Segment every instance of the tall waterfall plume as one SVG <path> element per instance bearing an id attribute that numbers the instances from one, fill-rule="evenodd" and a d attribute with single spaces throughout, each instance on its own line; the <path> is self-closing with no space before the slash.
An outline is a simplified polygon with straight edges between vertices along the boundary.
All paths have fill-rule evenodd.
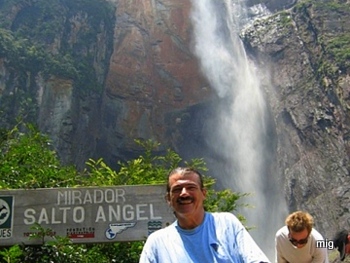
<path id="1" fill-rule="evenodd" d="M 225 186 L 229 186 L 232 190 L 252 194 L 246 201 L 255 208 L 242 211 L 248 220 L 247 225 L 256 227 L 250 233 L 272 261 L 274 250 L 274 234 L 281 225 L 281 212 L 284 208 L 284 200 L 271 164 L 274 158 L 273 135 L 274 128 L 268 114 L 267 105 L 259 78 L 259 70 L 252 61 L 248 59 L 242 42 L 238 34 L 247 20 L 245 9 L 240 0 L 192 0 L 192 19 L 195 42 L 195 53 L 199 60 L 203 72 L 210 84 L 216 91 L 220 98 L 219 113 L 216 120 L 215 131 L 207 135 L 208 145 L 212 146 L 212 151 L 221 156 L 226 161 L 217 166 L 216 172 L 221 173 L 218 179 Z"/>

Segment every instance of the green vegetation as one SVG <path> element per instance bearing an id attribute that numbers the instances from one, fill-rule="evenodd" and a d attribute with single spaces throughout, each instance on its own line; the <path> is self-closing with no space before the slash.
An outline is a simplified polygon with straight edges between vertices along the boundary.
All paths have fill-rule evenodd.
<path id="1" fill-rule="evenodd" d="M 0 189 L 37 188 L 63 187 L 73 186 L 78 184 L 77 173 L 73 167 L 60 166 L 56 153 L 51 149 L 49 139 L 45 136 L 41 135 L 37 129 L 33 125 L 27 124 L 25 127 L 25 132 L 20 132 L 19 126 L 14 127 L 11 131 L 6 132 L 2 131 L 2 139 L 0 142 Z"/>
<path id="2" fill-rule="evenodd" d="M 341 29 L 347 25 L 343 22 L 342 23 L 340 18 L 349 16 L 350 8 L 348 4 L 335 1 L 311 1 L 313 5 L 315 10 L 313 11 L 325 16 L 329 17 L 333 17 L 335 23 L 338 16 L 338 20 L 339 24 L 332 26 L 338 28 L 335 32 L 331 27 L 329 32 L 323 32 L 319 35 L 319 39 L 325 49 L 325 56 L 324 58 L 328 60 L 328 64 L 331 63 L 337 66 L 330 67 L 333 69 L 328 73 L 332 76 L 336 67 L 345 72 L 349 66 L 350 50 L 350 35 L 347 29 Z"/>
<path id="3" fill-rule="evenodd" d="M 342 1 L 329 1 L 309 0 L 301 0 L 303 1 L 298 1 L 294 7 L 292 8 L 295 10 L 303 10 L 311 6 L 311 5 L 318 9 L 326 10 L 329 11 L 342 12 L 346 12 L 350 11 L 350 7 L 346 2 Z"/>
<path id="4" fill-rule="evenodd" d="M 346 3 L 341 3 L 333 1 L 323 2 L 325 1 L 317 1 L 313 0 L 312 2 L 317 8 L 321 8 L 324 10 L 332 11 L 340 13 L 346 12 L 350 12 L 350 8 L 348 4 Z"/>
<path id="5" fill-rule="evenodd" d="M 19 74 L 26 74 L 29 72 L 36 74 L 41 71 L 46 76 L 52 75 L 75 80 L 79 77 L 77 66 L 81 65 L 79 64 L 75 65 L 74 59 L 69 54 L 63 55 L 54 55 L 45 51 L 44 48 L 33 43 L 27 39 L 20 38 L 10 31 L 0 28 L 0 58 L 6 58 L 6 63 L 10 70 L 16 71 Z"/>
<path id="6" fill-rule="evenodd" d="M 166 176 L 170 170 L 182 164 L 193 167 L 206 174 L 207 170 L 205 163 L 202 159 L 193 159 L 187 162 L 183 160 L 177 153 L 169 149 L 164 155 L 153 155 L 155 151 L 160 144 L 152 141 L 135 141 L 144 148 L 144 153 L 137 158 L 123 163 L 119 163 L 120 169 L 116 171 L 110 168 L 102 159 L 96 160 L 91 159 L 87 161 L 87 168 L 79 173 L 74 167 L 60 165 L 57 155 L 53 149 L 47 136 L 43 135 L 32 125 L 19 122 L 12 130 L 0 130 L 0 189 L 36 188 L 88 186 L 128 185 L 139 184 L 157 184 L 166 182 Z M 137 262 L 143 246 L 143 242 L 123 242 L 103 244 L 72 244 L 68 238 L 58 236 L 52 241 L 44 243 L 40 246 L 31 246 L 17 245 L 7 248 L 0 248 L 0 262 L 93 262 L 106 263 L 111 262 L 132 263 Z M 208 197 L 206 201 L 206 210 L 211 211 L 235 211 L 239 205 L 237 201 L 246 194 L 235 193 L 230 190 L 214 191 L 215 180 L 209 176 L 205 176 L 205 185 L 208 190 Z M 37 234 L 31 238 L 42 238 L 51 233 L 51 229 L 45 229 L 38 225 L 34 225 L 33 229 Z M 244 221 L 243 216 L 238 217 Z"/>
<path id="7" fill-rule="evenodd" d="M 95 70 L 96 50 L 101 34 L 106 37 L 104 45 L 111 47 L 113 39 L 114 17 L 115 7 L 109 1 L 101 0 L 54 0 L 50 1 L 38 0 L 28 3 L 22 0 L 5 0 L 0 2 L 1 6 L 0 13 L 0 57 L 5 59 L 6 66 L 9 71 L 19 75 L 24 79 L 28 78 L 28 73 L 32 75 L 30 79 L 34 79 L 39 72 L 44 78 L 48 78 L 52 75 L 73 80 L 75 86 L 81 93 L 88 92 L 101 92 L 101 84 L 99 84 Z M 108 63 L 108 51 L 99 55 L 102 63 L 104 59 Z M 35 85 L 28 87 L 35 89 Z"/>
<path id="8" fill-rule="evenodd" d="M 313 0 L 306 0 L 302 1 L 298 1 L 294 7 L 293 6 L 293 11 L 297 13 L 305 13 L 305 10 L 309 7 Z"/>
<path id="9" fill-rule="evenodd" d="M 100 95 L 103 90 L 101 80 L 106 73 L 110 54 L 113 43 L 113 34 L 115 14 L 115 6 L 110 1 L 100 0 L 54 0 L 50 1 L 42 0 L 29 1 L 19 0 L 0 0 L 0 59 L 4 66 L 6 77 L 5 90 L 0 97 L 0 110 L 6 113 L 6 117 L 0 120 L 0 124 L 10 128 L 14 123 L 15 116 L 24 116 L 27 122 L 35 122 L 38 114 L 37 97 L 38 93 L 38 79 L 46 80 L 52 77 L 70 80 L 75 91 L 82 96 L 89 94 Z M 96 61 L 100 62 L 96 66 Z"/>
<path id="10" fill-rule="evenodd" d="M 328 1 L 304 0 L 298 2 L 293 8 L 294 14 L 299 20 L 299 26 L 308 26 L 304 28 L 306 39 L 305 44 L 309 45 L 309 49 L 314 51 L 314 67 L 317 74 L 317 78 L 325 89 L 329 89 L 332 85 L 337 85 L 337 80 L 341 74 L 346 74 L 350 65 L 349 61 L 350 55 L 350 34 L 347 21 L 344 17 L 348 17 L 350 13 L 350 8 L 348 4 L 343 1 Z M 310 42 L 310 38 L 314 38 L 314 42 Z M 330 84 L 330 80 L 334 80 L 331 86 Z M 315 44 L 317 47 L 315 50 Z"/>
<path id="11" fill-rule="evenodd" d="M 350 34 L 341 34 L 343 35 L 339 35 L 332 37 L 334 38 L 329 39 L 327 46 L 326 44 L 326 49 L 332 58 L 336 61 L 340 68 L 340 69 L 344 68 L 348 68 L 350 65 Z"/>
<path id="12" fill-rule="evenodd" d="M 279 13 L 280 19 L 280 23 L 285 27 L 289 27 L 291 23 L 294 20 L 292 20 L 290 12 L 284 11 L 283 11 Z"/>

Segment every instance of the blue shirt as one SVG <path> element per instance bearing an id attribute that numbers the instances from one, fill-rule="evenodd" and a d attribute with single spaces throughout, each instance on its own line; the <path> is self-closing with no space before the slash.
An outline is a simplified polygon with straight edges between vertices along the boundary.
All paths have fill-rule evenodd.
<path id="1" fill-rule="evenodd" d="M 152 233 L 148 238 L 144 246 L 139 263 L 197 263 L 249 263 L 270 262 L 238 219 L 231 213 L 221 212 L 223 213 L 206 213 L 202 224 L 191 230 L 184 230 L 178 226 L 177 221 L 165 228 Z"/>

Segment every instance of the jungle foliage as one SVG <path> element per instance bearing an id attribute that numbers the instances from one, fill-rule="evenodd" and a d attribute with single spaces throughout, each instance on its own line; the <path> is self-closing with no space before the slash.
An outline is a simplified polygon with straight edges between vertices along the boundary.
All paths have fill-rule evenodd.
<path id="1" fill-rule="evenodd" d="M 17 74 L 36 74 L 41 73 L 45 79 L 52 75 L 73 80 L 77 86 L 98 90 L 99 86 L 93 67 L 95 52 L 94 47 L 100 34 L 105 29 L 109 36 L 113 36 L 114 16 L 114 7 L 110 2 L 103 0 L 54 0 L 50 1 L 40 0 L 33 1 L 29 3 L 22 0 L 2 0 L 0 4 L 0 59 L 5 58 L 5 64 Z"/>
<path id="2" fill-rule="evenodd" d="M 15 116 L 23 116 L 27 122 L 36 122 L 38 113 L 38 86 L 51 80 L 61 79 L 69 81 L 77 94 L 99 96 L 103 90 L 103 84 L 101 80 L 106 73 L 108 63 L 113 44 L 113 36 L 115 21 L 115 6 L 111 1 L 101 0 L 37 0 L 33 1 L 19 0 L 0 0 L 0 64 L 5 70 L 1 74 L 4 86 L 0 98 L 0 111 L 6 112 L 0 120 L 0 126 L 9 128 L 15 125 Z"/>
<path id="3" fill-rule="evenodd" d="M 72 166 L 62 166 L 56 153 L 53 149 L 48 137 L 40 133 L 34 125 L 20 122 L 10 130 L 0 130 L 0 189 L 69 187 L 80 186 L 99 186 L 120 185 L 153 184 L 165 183 L 168 172 L 177 166 L 184 165 L 193 167 L 204 173 L 208 172 L 205 163 L 202 159 L 183 160 L 177 153 L 170 149 L 163 155 L 153 155 L 160 143 L 139 140 L 135 142 L 144 148 L 144 152 L 138 158 L 124 162 L 119 162 L 120 169 L 116 171 L 112 169 L 101 159 L 95 160 L 91 159 L 87 161 L 86 169 L 79 172 Z M 73 244 L 68 238 L 57 236 L 54 241 L 44 242 L 39 246 L 16 245 L 5 248 L 0 248 L 0 262 L 70 262 L 74 263 L 83 262 L 94 262 L 105 263 L 109 262 L 132 263 L 137 262 L 143 246 L 143 241 L 133 242 L 120 242 L 104 244 Z M 205 175 L 205 185 L 208 190 L 208 196 L 205 206 L 208 211 L 236 211 L 239 205 L 238 200 L 247 194 L 235 193 L 229 190 L 218 191 L 214 189 L 215 181 L 212 177 Z M 39 225 L 34 225 L 32 229 L 38 234 L 30 238 L 40 238 L 50 234 L 50 229 L 46 229 Z M 243 216 L 238 217 L 244 222 Z"/>

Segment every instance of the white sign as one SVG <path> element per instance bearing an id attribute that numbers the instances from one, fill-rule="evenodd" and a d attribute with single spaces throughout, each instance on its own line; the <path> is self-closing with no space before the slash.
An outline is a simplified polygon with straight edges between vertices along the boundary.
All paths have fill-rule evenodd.
<path id="1" fill-rule="evenodd" d="M 28 239 L 38 232 L 32 228 L 38 223 L 43 229 L 52 229 L 48 232 L 45 240 L 50 240 L 54 236 L 67 236 L 75 243 L 92 243 L 145 240 L 149 234 L 172 223 L 176 219 L 165 201 L 165 185 L 139 185 L 136 186 L 94 187 L 76 188 L 65 188 L 18 190 L 0 190 L 0 246 L 5 246 L 22 243 L 27 244 L 41 244 L 43 239 Z"/>

